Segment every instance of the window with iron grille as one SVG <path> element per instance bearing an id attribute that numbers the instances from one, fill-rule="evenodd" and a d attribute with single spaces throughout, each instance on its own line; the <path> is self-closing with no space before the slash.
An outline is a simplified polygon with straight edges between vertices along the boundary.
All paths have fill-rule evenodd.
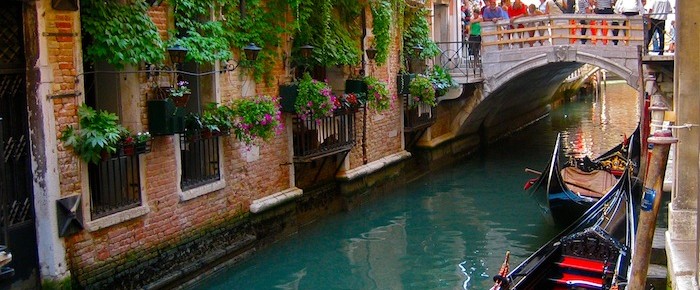
<path id="1" fill-rule="evenodd" d="M 356 141 L 355 126 L 355 111 L 351 110 L 336 110 L 332 116 L 322 118 L 317 120 L 313 120 L 309 118 L 303 119 L 297 116 L 293 116 L 293 137 L 294 157 L 296 161 L 307 161 L 350 150 L 354 145 Z"/>
<path id="2" fill-rule="evenodd" d="M 141 205 L 141 200 L 139 162 L 139 155 L 134 154 L 132 155 L 117 155 L 103 160 L 98 164 L 89 163 L 88 167 L 90 184 L 91 218 L 95 219 L 136 207 Z"/>
<path id="3" fill-rule="evenodd" d="M 220 180 L 219 155 L 219 136 L 204 137 L 198 132 L 188 135 L 184 134 L 180 136 L 181 156 L 181 187 L 183 191 Z"/>

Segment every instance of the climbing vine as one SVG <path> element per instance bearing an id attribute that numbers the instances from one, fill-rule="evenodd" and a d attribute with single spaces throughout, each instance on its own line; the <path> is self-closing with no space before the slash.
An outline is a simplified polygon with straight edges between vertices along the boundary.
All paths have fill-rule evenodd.
<path id="1" fill-rule="evenodd" d="M 222 22 L 217 19 L 212 19 L 211 14 L 217 6 L 216 0 L 170 0 L 171 4 L 174 8 L 174 14 L 176 31 L 171 33 L 178 37 L 171 37 L 172 41 L 189 49 L 185 59 L 201 63 L 211 63 L 217 60 L 227 60 L 233 58 L 230 49 L 230 45 L 226 37 L 227 33 Z"/>
<path id="2" fill-rule="evenodd" d="M 433 57 L 439 54 L 439 49 L 431 37 L 431 33 L 429 24 L 427 18 L 429 14 L 428 10 L 424 8 L 414 8 L 406 7 L 404 15 L 404 25 L 403 32 L 404 52 L 411 52 L 410 48 L 417 46 L 423 47 L 423 50 L 418 57 L 422 59 Z"/>
<path id="3" fill-rule="evenodd" d="M 360 60 L 361 52 L 359 43 L 361 23 L 359 23 L 359 17 L 363 8 L 359 2 L 354 0 L 342 0 L 336 1 L 326 0 L 308 1 L 299 3 L 297 19 L 298 27 L 294 42 L 296 48 L 308 44 L 315 47 L 312 60 L 301 60 L 296 49 L 293 53 L 298 61 L 311 62 L 307 64 L 326 66 L 345 65 L 356 65 Z"/>
<path id="4" fill-rule="evenodd" d="M 293 31 L 295 23 L 286 26 L 286 16 L 291 6 L 285 1 L 277 1 L 246 0 L 243 9 L 245 12 L 243 16 L 241 13 L 240 0 L 225 0 L 222 10 L 222 14 L 224 18 L 224 28 L 227 33 L 226 37 L 232 47 L 241 48 L 252 42 L 264 49 L 259 52 L 258 59 L 253 63 L 245 61 L 241 65 L 251 68 L 256 81 L 264 80 L 270 83 L 274 76 L 270 75 L 275 62 L 279 57 L 279 52 L 277 49 L 281 44 L 281 35 L 284 33 L 289 33 Z M 241 54 L 242 59 L 245 54 Z"/>
<path id="5" fill-rule="evenodd" d="M 377 0 L 370 3 L 373 19 L 373 26 L 372 30 L 374 37 L 374 45 L 377 50 L 377 55 L 375 59 L 378 64 L 385 64 L 389 50 L 389 45 L 391 40 L 391 36 L 392 6 L 388 0 Z"/>
<path id="6" fill-rule="evenodd" d="M 82 29 L 88 42 L 86 50 L 86 58 L 92 61 L 105 61 L 119 68 L 126 64 L 137 64 L 142 62 L 153 63 L 160 63 L 165 57 L 165 46 L 158 33 L 157 28 L 147 13 L 148 5 L 144 0 L 137 0 L 124 4 L 117 1 L 91 0 L 81 0 L 81 13 Z"/>

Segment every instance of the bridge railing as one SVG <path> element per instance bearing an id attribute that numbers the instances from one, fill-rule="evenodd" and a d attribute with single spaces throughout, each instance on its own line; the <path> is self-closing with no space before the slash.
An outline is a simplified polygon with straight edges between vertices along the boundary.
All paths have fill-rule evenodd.
<path id="1" fill-rule="evenodd" d="M 512 50 L 529 47 L 570 45 L 583 46 L 610 46 L 614 45 L 629 46 L 643 45 L 645 31 L 643 23 L 642 16 L 606 15 L 594 14 L 564 14 L 562 15 L 551 15 L 524 17 L 516 19 L 512 22 L 505 20 L 495 22 L 483 22 L 482 27 L 482 48 L 485 54 L 491 51 Z"/>

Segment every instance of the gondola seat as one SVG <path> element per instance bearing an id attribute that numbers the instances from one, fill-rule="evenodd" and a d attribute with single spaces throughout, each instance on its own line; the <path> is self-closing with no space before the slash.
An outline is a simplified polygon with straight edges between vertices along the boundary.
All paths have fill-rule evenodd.
<path id="1" fill-rule="evenodd" d="M 573 273 L 563 273 L 562 278 L 549 279 L 556 284 L 554 289 L 571 289 L 574 287 L 577 287 L 573 289 L 602 289 L 603 285 L 603 279 L 599 277 L 595 277 L 591 276 Z"/>
<path id="2" fill-rule="evenodd" d="M 568 268 L 585 271 L 602 274 L 605 272 L 610 272 L 605 270 L 606 266 L 603 262 L 599 261 L 570 256 L 564 256 L 562 261 L 556 263 L 562 268 Z"/>

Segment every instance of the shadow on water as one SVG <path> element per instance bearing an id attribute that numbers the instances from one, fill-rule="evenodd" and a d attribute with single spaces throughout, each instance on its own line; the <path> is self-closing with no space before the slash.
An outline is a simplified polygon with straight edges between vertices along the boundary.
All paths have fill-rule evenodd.
<path id="1" fill-rule="evenodd" d="M 523 171 L 525 167 L 538 168 L 547 163 L 557 132 L 564 131 L 568 137 L 564 147 L 579 154 L 600 154 L 620 141 L 620 136 L 635 129 L 637 116 L 632 111 L 626 126 L 611 124 L 613 117 L 603 110 L 602 103 L 589 98 L 557 108 L 546 118 L 505 138 L 455 165 L 427 175 L 395 191 L 346 213 L 332 216 L 306 227 L 296 235 L 260 251 L 252 258 L 222 270 L 190 287 L 194 289 L 488 289 L 492 283 L 491 276 L 499 269 L 505 251 L 511 251 L 511 263 L 513 268 L 560 230 L 545 223 L 535 201 L 523 192 L 523 183 L 533 176 Z M 608 100 L 621 99 L 628 93 L 612 99 L 608 85 Z M 606 131 L 597 134 L 594 130 Z M 623 106 L 634 105 L 623 102 Z"/>

